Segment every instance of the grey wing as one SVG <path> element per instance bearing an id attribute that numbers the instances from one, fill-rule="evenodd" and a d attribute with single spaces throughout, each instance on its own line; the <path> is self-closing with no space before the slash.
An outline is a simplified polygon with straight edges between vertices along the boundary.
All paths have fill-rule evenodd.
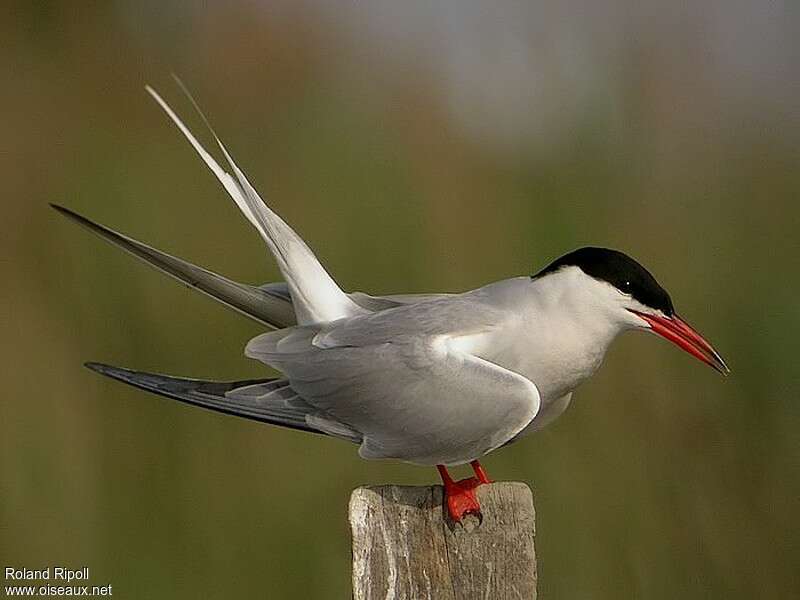
<path id="1" fill-rule="evenodd" d="M 318 332 L 313 341 L 313 345 L 324 348 L 342 346 L 364 346 L 421 336 L 446 336 L 454 340 L 473 339 L 477 336 L 489 335 L 500 326 L 507 325 L 509 319 L 516 318 L 514 314 L 494 304 L 479 289 L 456 295 L 439 295 L 416 304 L 406 304 L 333 323 L 319 326 Z"/>
<path id="2" fill-rule="evenodd" d="M 259 322 L 277 328 L 290 326 L 295 324 L 294 312 L 291 304 L 283 294 L 269 286 L 259 288 L 230 280 L 222 276 L 156 249 L 141 242 L 90 220 L 68 209 L 57 205 L 51 205 L 55 210 L 115 246 L 120 248 L 158 270 Z"/>
<path id="3" fill-rule="evenodd" d="M 286 379 L 267 379 L 223 382 L 191 379 L 138 371 L 97 363 L 86 363 L 87 367 L 99 373 L 137 388 L 192 405 L 222 413 L 298 430 L 331 435 L 357 443 L 361 443 L 361 435 L 320 414 L 317 410 L 301 400 Z"/>
<path id="4" fill-rule="evenodd" d="M 58 205 L 50 205 L 61 214 L 108 242 L 141 260 L 146 264 L 252 319 L 275 328 L 281 328 L 296 325 L 296 320 L 288 285 L 282 282 L 253 286 L 237 282 L 180 258 L 176 257 L 91 220 L 71 210 Z M 370 311 L 379 311 L 407 304 L 427 301 L 445 295 L 441 294 L 416 294 L 385 296 L 373 296 L 359 292 L 349 294 L 351 299 L 360 306 Z"/>
<path id="5" fill-rule="evenodd" d="M 231 173 L 227 172 L 203 147 L 174 111 L 152 87 L 146 85 L 146 90 L 162 108 L 218 180 L 245 217 L 254 227 L 267 245 L 292 292 L 294 310 L 298 323 L 303 324 L 333 321 L 363 313 L 363 309 L 356 305 L 339 287 L 299 235 L 266 204 L 237 165 L 182 82 L 175 78 L 205 123 L 227 163 Z"/>
<path id="6" fill-rule="evenodd" d="M 419 367 L 419 353 L 411 360 L 393 371 L 375 372 L 365 387 L 363 379 L 354 387 L 370 398 L 382 398 L 382 405 L 372 407 L 372 411 L 380 413 L 369 428 L 360 423 L 354 425 L 364 437 L 359 453 L 363 458 L 394 458 L 427 465 L 443 464 L 450 465 L 462 464 L 478 458 L 503 445 L 525 427 L 536 416 L 540 403 L 538 390 L 532 382 L 515 373 L 471 355 L 449 350 L 443 344 L 433 352 L 432 363 L 425 367 Z M 327 412 L 345 423 L 352 408 L 340 411 L 331 406 Z M 383 366 L 389 367 L 395 362 L 388 357 Z"/>
<path id="7" fill-rule="evenodd" d="M 360 453 L 363 458 L 393 458 L 426 465 L 463 463 L 477 458 L 504 444 L 530 423 L 539 409 L 540 401 L 537 389 L 530 380 L 492 363 L 453 348 L 447 336 L 420 336 L 381 343 L 320 348 L 312 345 L 318 331 L 310 327 L 280 332 L 285 335 L 266 334 L 250 341 L 246 353 L 282 370 L 303 399 L 338 422 L 346 424 L 363 436 Z"/>

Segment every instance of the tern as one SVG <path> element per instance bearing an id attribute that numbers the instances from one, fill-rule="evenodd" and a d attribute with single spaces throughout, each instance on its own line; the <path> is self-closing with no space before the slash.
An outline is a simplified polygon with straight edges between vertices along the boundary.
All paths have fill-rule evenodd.
<path id="1" fill-rule="evenodd" d="M 358 454 L 365 459 L 394 459 L 438 468 L 443 482 L 448 513 L 454 522 L 481 510 L 474 489 L 490 480 L 478 459 L 547 426 L 566 410 L 576 388 L 598 370 L 612 341 L 622 332 L 636 330 L 657 334 L 723 374 L 730 372 L 718 351 L 676 313 L 670 296 L 644 267 L 621 251 L 596 247 L 577 248 L 533 274 L 498 281 L 464 293 L 378 296 L 343 291 L 296 232 L 267 206 L 228 152 L 186 89 L 182 88 L 205 123 L 227 165 L 227 171 L 208 153 L 160 95 L 147 85 L 146 89 L 187 139 L 267 245 L 285 281 L 258 286 L 244 285 L 165 253 L 55 204 L 54 209 L 148 264 L 270 328 L 247 343 L 244 354 L 279 371 L 282 377 L 228 382 L 180 378 L 93 363 L 85 366 L 127 384 L 190 404 L 262 422 L 339 438 L 358 445 Z M 455 482 L 446 467 L 470 463 L 475 476 Z"/>

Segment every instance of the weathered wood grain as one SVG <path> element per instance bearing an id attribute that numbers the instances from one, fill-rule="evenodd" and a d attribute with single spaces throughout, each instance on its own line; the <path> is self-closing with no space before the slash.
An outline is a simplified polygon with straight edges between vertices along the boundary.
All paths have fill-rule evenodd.
<path id="1" fill-rule="evenodd" d="M 534 544 L 535 520 L 532 492 L 527 485 L 517 482 L 503 482 L 478 487 L 478 496 L 483 512 L 483 521 L 479 524 L 477 519 L 469 515 L 462 524 L 452 523 L 442 505 L 443 487 L 380 486 L 356 488 L 350 497 L 349 514 L 353 545 L 353 596 L 355 600 L 400 600 L 535 599 L 537 575 Z"/>

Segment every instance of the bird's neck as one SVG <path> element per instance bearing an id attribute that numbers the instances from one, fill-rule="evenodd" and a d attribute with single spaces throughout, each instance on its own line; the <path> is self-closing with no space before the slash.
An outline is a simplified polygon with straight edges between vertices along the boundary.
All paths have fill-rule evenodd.
<path id="1" fill-rule="evenodd" d="M 592 294 L 568 273 L 557 273 L 537 280 L 529 281 L 518 280 L 517 290 L 508 296 L 508 301 L 515 305 L 514 312 L 519 318 L 507 327 L 506 340 L 494 357 L 488 358 L 531 379 L 539 389 L 543 402 L 547 403 L 570 393 L 598 369 L 611 343 L 624 328 L 600 307 Z"/>

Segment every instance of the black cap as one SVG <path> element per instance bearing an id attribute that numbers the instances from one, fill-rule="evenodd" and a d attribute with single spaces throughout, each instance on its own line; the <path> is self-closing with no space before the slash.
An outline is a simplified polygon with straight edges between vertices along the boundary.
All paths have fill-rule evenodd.
<path id="1" fill-rule="evenodd" d="M 658 283 L 651 273 L 636 261 L 622 252 L 610 249 L 593 247 L 585 247 L 573 251 L 561 257 L 536 274 L 532 278 L 538 278 L 568 266 L 576 266 L 586 274 L 596 279 L 608 282 L 622 292 L 630 295 L 643 305 L 659 310 L 670 316 L 674 314 L 674 309 L 670 296 Z"/>

